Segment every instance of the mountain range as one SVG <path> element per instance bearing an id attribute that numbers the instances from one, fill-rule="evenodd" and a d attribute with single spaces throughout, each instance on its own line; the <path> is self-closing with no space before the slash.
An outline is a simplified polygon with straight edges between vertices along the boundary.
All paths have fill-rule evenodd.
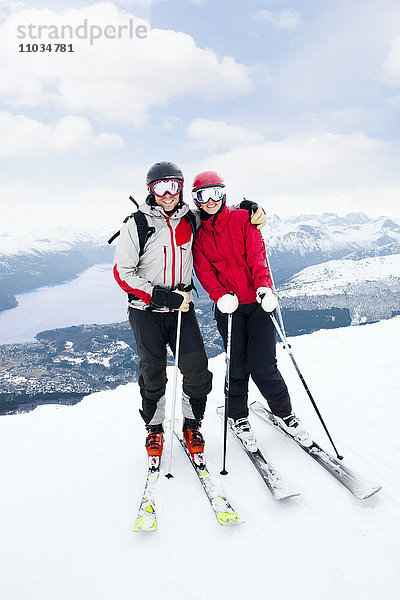
<path id="1" fill-rule="evenodd" d="M 281 218 L 276 215 L 270 216 L 262 232 L 267 245 L 269 259 L 284 309 L 305 311 L 319 309 L 328 310 L 332 307 L 349 310 L 351 323 L 364 322 L 354 299 L 358 296 L 364 296 L 363 304 L 371 303 L 372 313 L 368 308 L 365 322 L 393 316 L 400 309 L 397 298 L 400 290 L 398 261 L 395 257 L 400 255 L 400 223 L 387 217 L 373 219 L 362 213 L 350 213 L 343 217 L 328 212 L 321 215 L 303 215 Z M 37 230 L 28 235 L 0 234 L 0 311 L 17 305 L 16 294 L 47 285 L 53 285 L 74 278 L 89 266 L 103 262 L 111 262 L 115 247 L 106 244 L 110 231 L 105 229 L 89 230 L 66 228 L 57 228 L 50 231 Z M 201 299 L 207 295 L 199 289 Z M 346 279 L 346 286 L 338 284 L 338 279 L 343 283 Z M 382 310 L 374 310 L 384 303 Z"/>

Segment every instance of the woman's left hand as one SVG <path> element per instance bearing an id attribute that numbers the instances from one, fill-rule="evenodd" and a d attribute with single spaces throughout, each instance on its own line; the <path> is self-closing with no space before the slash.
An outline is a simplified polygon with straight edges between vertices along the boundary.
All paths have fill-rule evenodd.
<path id="1" fill-rule="evenodd" d="M 256 300 L 260 303 L 263 310 L 269 313 L 273 312 L 278 306 L 278 301 L 277 297 L 273 292 L 271 288 L 267 287 L 259 287 L 256 292 Z"/>
<path id="2" fill-rule="evenodd" d="M 266 214 L 264 210 L 259 206 L 258 206 L 256 210 L 252 213 L 251 218 L 250 220 L 253 225 L 257 226 L 258 230 L 265 226 L 266 222 Z"/>

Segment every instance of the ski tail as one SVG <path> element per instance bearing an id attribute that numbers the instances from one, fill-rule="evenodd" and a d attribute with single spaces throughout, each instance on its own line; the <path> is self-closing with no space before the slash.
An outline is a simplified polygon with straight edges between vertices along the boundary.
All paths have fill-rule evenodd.
<path id="1" fill-rule="evenodd" d="M 143 531 L 156 531 L 157 527 L 157 522 L 155 498 L 155 489 L 160 473 L 160 457 L 149 457 L 149 464 L 145 486 L 141 502 L 133 529 L 134 532 Z"/>
<path id="2" fill-rule="evenodd" d="M 270 491 L 274 499 L 279 500 L 284 500 L 301 494 L 299 492 L 291 490 L 283 480 L 275 469 L 266 459 L 259 448 L 254 451 L 250 451 L 243 442 L 237 435 L 233 426 L 232 419 L 228 418 L 228 426 L 230 430 L 239 442 L 241 446 L 246 453 Z M 217 413 L 223 420 L 224 411 L 224 407 L 221 406 L 217 408 Z"/>
<path id="3" fill-rule="evenodd" d="M 292 440 L 327 471 L 342 485 L 350 491 L 353 495 L 359 499 L 364 499 L 368 498 L 381 490 L 382 485 L 373 485 L 361 478 L 336 458 L 321 448 L 314 440 L 310 446 L 304 446 L 298 440 L 283 429 L 275 419 L 273 414 L 262 404 L 256 400 L 250 404 L 250 409 L 262 419 L 276 428 L 285 435 Z"/>

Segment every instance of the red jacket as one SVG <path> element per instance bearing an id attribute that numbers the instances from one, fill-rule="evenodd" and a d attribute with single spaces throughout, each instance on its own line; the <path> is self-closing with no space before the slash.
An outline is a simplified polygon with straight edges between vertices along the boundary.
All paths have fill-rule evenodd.
<path id="1" fill-rule="evenodd" d="M 195 272 L 201 284 L 213 301 L 217 302 L 220 297 L 229 292 L 234 292 L 237 296 L 240 304 L 248 304 L 256 301 L 256 291 L 259 286 L 273 287 L 266 261 L 266 253 L 264 244 L 260 231 L 251 224 L 246 210 L 237 209 L 231 211 L 225 206 L 214 221 L 214 216 L 203 222 L 197 233 L 193 249 Z"/>

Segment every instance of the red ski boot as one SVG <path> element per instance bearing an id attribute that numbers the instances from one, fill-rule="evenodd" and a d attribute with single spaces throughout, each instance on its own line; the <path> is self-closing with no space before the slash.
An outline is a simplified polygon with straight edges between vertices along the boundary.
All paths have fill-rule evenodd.
<path id="1" fill-rule="evenodd" d="M 163 430 L 162 425 L 157 425 L 153 426 L 147 426 L 148 434 L 146 440 L 145 445 L 149 459 L 149 466 L 152 468 L 158 468 L 160 462 L 163 449 Z"/>
<path id="2" fill-rule="evenodd" d="M 199 424 L 197 421 L 189 419 L 185 419 L 183 431 L 183 435 L 188 449 L 196 465 L 200 466 L 204 465 L 204 439 L 199 429 Z"/>

